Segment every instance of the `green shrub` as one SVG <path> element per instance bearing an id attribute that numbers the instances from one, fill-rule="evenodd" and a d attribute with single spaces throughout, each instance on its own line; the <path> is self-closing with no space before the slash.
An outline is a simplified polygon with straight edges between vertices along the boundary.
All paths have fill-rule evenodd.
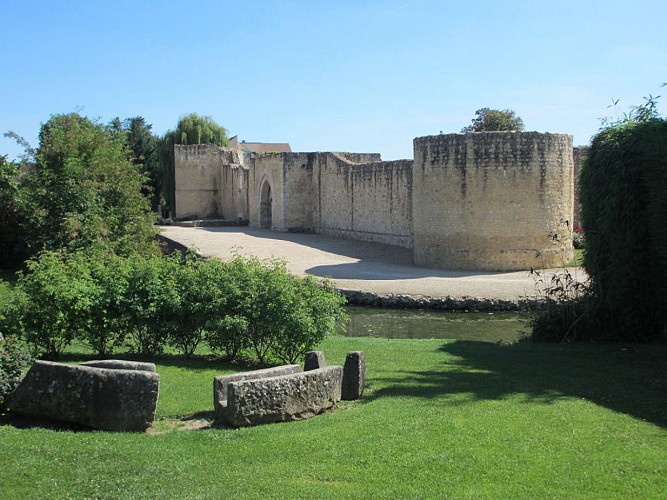
<path id="1" fill-rule="evenodd" d="M 224 348 L 229 356 L 245 346 L 249 347 L 260 362 L 266 362 L 271 356 L 282 362 L 293 363 L 318 344 L 328 335 L 335 332 L 337 322 L 345 317 L 343 306 L 346 299 L 334 290 L 329 282 L 320 283 L 312 277 L 302 278 L 291 276 L 282 261 L 261 261 L 256 258 L 237 258 L 226 264 L 225 282 L 220 284 L 224 289 L 225 302 L 221 304 L 214 321 L 209 324 L 208 343 L 214 349 Z"/>
<path id="2" fill-rule="evenodd" d="M 87 265 L 83 260 L 71 258 L 67 253 L 43 252 L 37 257 L 26 262 L 28 272 L 19 276 L 13 302 L 3 311 L 6 317 L 4 323 L 8 333 L 22 337 L 38 351 L 55 358 L 78 336 L 85 330 L 90 319 L 93 297 L 97 289 L 97 285 L 90 275 Z"/>
<path id="3" fill-rule="evenodd" d="M 132 331 L 132 326 L 126 314 L 126 297 L 129 279 L 130 267 L 128 259 L 106 252 L 97 252 L 91 250 L 87 252 L 79 252 L 72 257 L 83 262 L 87 269 L 94 286 L 89 287 L 91 304 L 87 321 L 83 325 L 79 333 L 79 338 L 88 344 L 93 351 L 102 356 L 112 354 L 114 349 L 122 345 L 126 337 Z"/>
<path id="4" fill-rule="evenodd" d="M 4 331 L 24 338 L 39 351 L 56 358 L 75 338 L 85 342 L 99 355 L 108 355 L 119 345 L 126 343 L 132 351 L 151 356 L 161 353 L 166 343 L 189 357 L 205 339 L 214 351 L 224 351 L 231 360 L 243 349 L 250 348 L 262 364 L 271 358 L 293 363 L 336 329 L 337 322 L 344 317 L 343 306 L 345 299 L 327 282 L 320 283 L 312 277 L 302 278 L 290 276 L 283 262 L 275 261 L 262 262 L 255 258 L 246 259 L 239 257 L 227 263 L 200 259 L 190 252 L 182 259 L 178 256 L 165 257 L 152 255 L 124 257 L 91 248 L 73 253 L 42 252 L 38 257 L 28 262 L 28 272 L 18 280 L 15 296 L 2 321 Z"/>
<path id="5" fill-rule="evenodd" d="M 667 196 L 667 122 L 649 114 L 639 119 L 630 119 L 606 128 L 594 137 L 588 157 L 583 166 L 580 179 L 583 229 L 586 235 L 586 251 L 583 264 L 591 280 L 590 294 L 595 306 L 592 310 L 597 316 L 596 322 L 602 325 L 598 334 L 604 339 L 634 341 L 649 340 L 661 335 L 667 322 Z"/>
<path id="6" fill-rule="evenodd" d="M 210 320 L 207 324 L 206 335 L 206 339 L 207 343 L 213 352 L 224 352 L 228 361 L 232 361 L 236 359 L 240 351 L 249 347 L 248 332 L 248 320 L 242 316 L 238 316 L 226 315 L 223 313 Z"/>
<path id="7" fill-rule="evenodd" d="M 0 332 L 0 410 L 4 409 L 4 403 L 6 398 L 15 388 L 19 383 L 25 369 L 31 364 L 32 360 L 27 348 L 24 344 L 15 338 L 10 336 L 4 336 Z"/>
<path id="8" fill-rule="evenodd" d="M 324 340 L 326 336 L 335 332 L 338 322 L 346 318 L 343 307 L 346 302 L 345 297 L 335 291 L 332 284 L 327 281 L 319 282 L 314 278 L 309 276 L 304 278 L 291 278 L 289 282 L 288 291 L 282 298 L 281 319 L 282 325 L 272 351 L 279 360 L 284 363 L 294 363 L 305 356 L 306 352 L 310 351 Z"/>
<path id="9" fill-rule="evenodd" d="M 162 352 L 172 326 L 175 313 L 181 303 L 178 293 L 177 272 L 180 264 L 177 257 L 148 256 L 143 258 L 137 257 L 131 260 L 129 264 L 128 284 L 123 301 L 124 305 L 124 313 L 128 326 L 126 341 L 132 350 L 141 354 L 151 356 L 156 355 Z"/>
<path id="10" fill-rule="evenodd" d="M 186 256 L 183 263 L 175 268 L 176 275 L 175 279 L 179 301 L 171 314 L 168 335 L 168 343 L 187 356 L 192 355 L 205 338 L 208 324 L 216 321 L 220 313 L 225 311 L 223 307 L 226 302 L 227 271 L 225 263 L 215 260 L 206 260 L 198 258 L 191 250 Z"/>

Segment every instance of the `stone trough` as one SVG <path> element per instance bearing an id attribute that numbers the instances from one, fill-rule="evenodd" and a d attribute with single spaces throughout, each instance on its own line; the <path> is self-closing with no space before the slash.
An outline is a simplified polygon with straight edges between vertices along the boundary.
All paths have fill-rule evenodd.
<path id="1" fill-rule="evenodd" d="M 311 352 L 306 355 L 306 371 L 302 371 L 298 365 L 287 365 L 268 369 L 215 377 L 214 382 L 214 406 L 217 419 L 233 427 L 250 426 L 267 423 L 299 420 L 312 417 L 332 407 L 342 399 L 358 399 L 363 392 L 365 363 L 364 352 L 349 353 L 344 367 L 336 365 L 327 366 L 322 352 Z"/>
<path id="2" fill-rule="evenodd" d="M 78 424 L 98 429 L 114 431 L 142 431 L 151 426 L 154 420 L 159 390 L 159 377 L 153 363 L 139 363 L 117 360 L 103 360 L 74 365 L 44 361 L 36 361 L 10 397 L 7 405 L 12 412 L 38 418 Z"/>

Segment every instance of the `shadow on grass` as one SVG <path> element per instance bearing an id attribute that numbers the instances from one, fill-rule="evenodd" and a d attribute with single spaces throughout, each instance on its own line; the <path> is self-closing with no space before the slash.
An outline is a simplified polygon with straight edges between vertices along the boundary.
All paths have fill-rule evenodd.
<path id="1" fill-rule="evenodd" d="M 0 414 L 0 426 L 7 425 L 11 426 L 17 429 L 30 429 L 37 428 L 57 431 L 80 432 L 91 432 L 95 430 L 79 424 L 39 418 L 10 413 Z"/>
<path id="2" fill-rule="evenodd" d="M 159 374 L 159 366 L 181 368 L 196 371 L 207 371 L 211 370 L 230 371 L 241 371 L 254 370 L 268 367 L 273 365 L 258 364 L 250 360 L 242 360 L 230 361 L 223 357 L 212 355 L 195 355 L 190 357 L 179 354 L 162 354 L 155 356 L 148 356 L 123 352 L 111 355 L 103 356 L 78 352 L 67 352 L 61 354 L 55 359 L 48 360 L 65 363 L 80 363 L 93 360 L 114 359 L 120 359 L 129 361 L 146 362 L 155 363 L 158 367 Z"/>
<path id="3" fill-rule="evenodd" d="M 441 369 L 426 371 L 401 371 L 392 376 L 376 379 L 375 389 L 363 400 L 368 401 L 383 397 L 405 397 L 432 398 L 447 395 L 457 395 L 457 401 L 498 400 L 514 394 L 523 394 L 528 402 L 541 402 L 547 404 L 566 398 L 582 398 L 614 411 L 626 414 L 667 428 L 667 346 L 663 344 L 644 345 L 580 344 L 561 345 L 527 342 L 505 345 L 466 341 L 456 341 L 442 345 L 439 352 L 447 355 Z"/>

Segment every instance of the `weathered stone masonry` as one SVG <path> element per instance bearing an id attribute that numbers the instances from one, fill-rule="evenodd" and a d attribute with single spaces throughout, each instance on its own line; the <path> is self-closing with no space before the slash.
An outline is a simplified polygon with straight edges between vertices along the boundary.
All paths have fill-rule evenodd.
<path id="1" fill-rule="evenodd" d="M 381 161 L 378 154 L 324 153 L 282 153 L 246 158 L 243 165 L 237 151 L 211 145 L 176 146 L 176 214 L 178 218 L 218 218 L 247 220 L 251 227 L 287 231 L 304 231 L 396 245 L 414 249 L 414 263 L 427 267 L 476 270 L 516 270 L 539 266 L 555 266 L 572 259 L 571 242 L 562 222 L 573 218 L 573 152 L 571 136 L 530 132 L 485 132 L 421 137 L 414 140 L 414 160 Z M 550 237 L 557 232 L 560 242 Z"/>

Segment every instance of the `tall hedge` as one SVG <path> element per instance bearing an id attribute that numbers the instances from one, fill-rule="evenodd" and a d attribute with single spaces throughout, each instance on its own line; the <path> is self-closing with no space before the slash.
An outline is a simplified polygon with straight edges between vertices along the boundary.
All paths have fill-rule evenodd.
<path id="1" fill-rule="evenodd" d="M 590 313 L 596 328 L 596 336 L 603 340 L 643 341 L 652 339 L 662 334 L 667 325 L 667 120 L 653 117 L 644 121 L 628 120 L 604 129 L 594 137 L 588 157 L 583 166 L 580 177 L 582 223 L 587 243 L 583 265 L 590 277 L 592 306 Z"/>

